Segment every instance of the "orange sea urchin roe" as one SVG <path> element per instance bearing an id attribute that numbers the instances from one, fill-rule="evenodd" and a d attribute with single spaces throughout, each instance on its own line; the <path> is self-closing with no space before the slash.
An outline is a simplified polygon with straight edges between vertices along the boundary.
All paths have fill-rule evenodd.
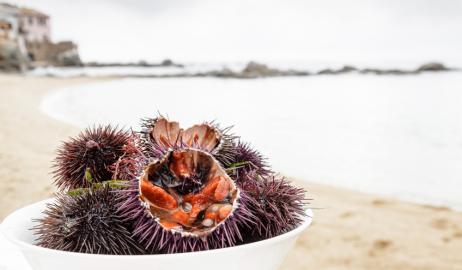
<path id="1" fill-rule="evenodd" d="M 210 232 L 231 215 L 238 193 L 235 184 L 215 160 L 207 153 L 191 149 L 179 150 L 170 152 L 165 159 L 148 166 L 140 180 L 140 199 L 146 203 L 150 212 L 164 229 L 185 232 L 193 235 L 200 236 Z M 183 188 L 192 182 L 196 185 L 195 188 Z"/>
<path id="2" fill-rule="evenodd" d="M 169 194 L 161 188 L 152 184 L 151 182 L 147 181 L 141 181 L 141 183 L 142 197 L 150 203 L 157 206 L 157 207 L 165 209 L 173 209 L 177 208 L 177 203 L 175 199 Z"/>

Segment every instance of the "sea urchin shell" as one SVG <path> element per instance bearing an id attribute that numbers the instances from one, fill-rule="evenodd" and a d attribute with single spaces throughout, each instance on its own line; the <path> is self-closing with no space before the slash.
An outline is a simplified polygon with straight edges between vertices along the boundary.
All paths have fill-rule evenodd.
<path id="1" fill-rule="evenodd" d="M 88 170 L 95 182 L 102 182 L 111 179 L 112 173 L 109 167 L 121 157 L 124 153 L 124 146 L 128 143 L 131 138 L 131 133 L 109 126 L 99 126 L 97 127 L 89 128 L 79 134 L 76 138 L 72 138 L 68 141 L 63 143 L 57 152 L 57 156 L 54 162 L 54 169 L 53 173 L 56 185 L 62 189 L 68 188 L 70 189 L 86 187 L 90 186 L 84 175 Z"/>
<path id="2" fill-rule="evenodd" d="M 195 149 L 170 150 L 163 159 L 148 164 L 139 180 L 132 181 L 132 188 L 119 191 L 124 201 L 119 208 L 126 218 L 134 222 L 134 235 L 149 253 L 169 253 L 188 252 L 233 246 L 244 241 L 241 231 L 249 230 L 253 227 L 260 226 L 257 219 L 247 208 L 249 198 L 240 195 L 239 189 L 216 160 L 209 153 Z"/>
<path id="3" fill-rule="evenodd" d="M 219 161 L 224 164 L 229 164 L 233 154 L 235 136 L 228 134 L 230 128 L 220 129 L 218 125 L 213 123 L 206 123 L 195 125 L 186 129 L 181 129 L 178 122 L 170 121 L 163 117 L 159 117 L 152 119 L 147 119 L 143 121 L 142 125 L 144 129 L 141 133 L 141 144 L 148 154 L 157 158 L 160 158 L 170 150 L 174 149 L 189 148 L 198 149 L 210 153 Z"/>
<path id="4" fill-rule="evenodd" d="M 65 194 L 61 194 L 56 197 L 54 202 L 48 204 L 42 219 L 36 220 L 39 224 L 32 229 L 39 235 L 37 242 L 38 246 L 65 251 L 96 254 L 128 255 L 144 253 L 142 248 L 131 238 L 130 223 L 124 222 L 117 212 L 116 205 L 119 203 L 116 195 L 109 188 L 105 188 L 96 190 L 90 189 L 89 191 L 80 195 L 72 196 Z"/>
<path id="5" fill-rule="evenodd" d="M 192 236 L 201 236 L 209 234 L 224 222 L 233 211 L 236 206 L 239 195 L 239 191 L 232 180 L 213 158 L 211 155 L 201 151 L 189 149 L 190 150 L 175 150 L 170 152 L 161 160 L 148 165 L 140 180 L 140 198 L 152 215 L 164 229 Z"/>

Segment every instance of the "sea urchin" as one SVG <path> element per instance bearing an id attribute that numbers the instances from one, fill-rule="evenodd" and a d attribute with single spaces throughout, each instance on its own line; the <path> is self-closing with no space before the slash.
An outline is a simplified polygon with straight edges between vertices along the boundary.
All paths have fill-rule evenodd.
<path id="1" fill-rule="evenodd" d="M 118 197 L 108 188 L 104 188 L 95 190 L 91 189 L 87 192 L 80 195 L 72 196 L 65 194 L 61 194 L 56 197 L 54 202 L 48 204 L 44 212 L 44 217 L 36 221 L 40 223 L 32 229 L 39 235 L 37 244 L 43 247 L 65 251 L 96 254 L 130 255 L 144 253 L 142 248 L 131 238 L 130 224 L 124 221 L 117 212 Z"/>
<path id="2" fill-rule="evenodd" d="M 244 182 L 242 188 L 248 196 L 249 200 L 248 208 L 257 218 L 260 222 L 256 229 L 251 232 L 254 236 L 256 240 L 271 238 L 293 229 L 301 223 L 304 216 L 306 216 L 305 207 L 307 203 L 304 189 L 295 187 L 283 178 L 279 178 L 274 175 L 270 175 L 266 177 L 257 177 L 258 181 L 248 181 Z"/>
<path id="3" fill-rule="evenodd" d="M 131 139 L 131 135 L 129 132 L 109 126 L 100 126 L 89 128 L 79 134 L 76 138 L 72 138 L 68 141 L 64 142 L 57 152 L 57 156 L 54 162 L 54 169 L 53 173 L 56 185 L 61 189 L 70 189 L 86 187 L 90 186 L 85 177 L 86 172 L 89 172 L 95 182 L 102 182 L 111 179 L 112 173 L 109 167 L 121 157 L 124 153 L 124 147 Z"/>
<path id="4" fill-rule="evenodd" d="M 252 148 L 250 144 L 239 141 L 234 148 L 232 161 L 231 168 L 230 172 L 238 184 L 248 180 L 254 180 L 254 177 L 259 176 L 266 176 L 271 174 L 271 170 L 268 165 L 265 157 L 258 151 Z"/>

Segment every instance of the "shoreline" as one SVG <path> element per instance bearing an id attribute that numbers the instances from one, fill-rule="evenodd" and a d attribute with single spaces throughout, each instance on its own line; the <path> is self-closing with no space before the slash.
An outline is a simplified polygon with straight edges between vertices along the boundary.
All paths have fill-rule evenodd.
<path id="1" fill-rule="evenodd" d="M 195 70 L 185 64 L 174 64 L 173 62 L 169 65 L 145 63 L 141 64 L 127 63 L 129 64 L 117 63 L 87 65 L 72 67 L 66 67 L 48 66 L 34 70 L 34 68 L 25 74 L 37 74 L 41 76 L 58 77 L 90 77 L 109 76 L 115 79 L 120 78 L 209 78 L 232 79 L 255 79 L 285 77 L 308 77 L 328 75 L 335 75 L 352 74 L 384 76 L 385 75 L 402 76 L 417 75 L 426 73 L 445 72 L 456 72 L 462 69 L 455 67 L 449 67 L 439 62 L 426 62 L 413 68 L 398 68 L 360 67 L 353 65 L 343 65 L 340 67 L 335 67 L 329 66 L 315 70 L 304 68 L 275 67 L 264 63 L 251 61 L 246 64 L 239 67 L 232 68 L 225 64 L 202 70 Z M 104 72 L 98 75 L 97 69 Z M 175 71 L 164 72 L 173 68 Z M 122 70 L 116 71 L 116 69 L 125 69 L 124 73 Z M 138 72 L 133 72 L 134 69 L 138 69 Z M 132 68 L 131 72 L 126 68 Z M 149 72 L 144 72 L 147 70 L 152 70 Z M 87 69 L 86 73 L 83 71 Z"/>
<path id="2" fill-rule="evenodd" d="M 462 214 L 442 207 L 414 204 L 390 198 L 314 183 L 309 183 L 295 180 L 297 185 L 305 187 L 308 191 L 308 197 L 313 199 L 311 205 L 314 209 L 315 217 L 312 225 L 302 236 L 285 261 L 281 269 L 415 269 L 462 269 L 462 260 L 458 251 L 462 250 Z M 53 158 L 56 146 L 63 140 L 78 133 L 80 129 L 61 122 L 42 113 L 39 107 L 43 96 L 59 88 L 113 79 L 109 78 L 58 78 L 9 75 L 0 75 L 0 115 L 3 123 L 0 133 L 0 138 L 3 143 L 0 147 L 0 160 L 2 165 L 0 169 L 1 189 L 3 195 L 0 200 L 0 220 L 16 208 L 51 196 L 54 191 L 51 185 L 50 170 L 50 162 Z"/>

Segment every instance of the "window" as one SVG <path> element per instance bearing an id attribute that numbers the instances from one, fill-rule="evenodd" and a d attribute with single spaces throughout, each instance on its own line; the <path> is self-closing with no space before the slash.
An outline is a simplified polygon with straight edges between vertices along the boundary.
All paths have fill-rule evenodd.
<path id="1" fill-rule="evenodd" d="M 29 16 L 31 17 L 28 17 L 29 24 L 33 24 L 33 17 Z"/>
<path id="2" fill-rule="evenodd" d="M 39 20 L 39 24 L 42 25 L 46 25 L 47 19 L 44 17 L 40 17 Z"/>
<path id="3" fill-rule="evenodd" d="M 10 23 L 6 22 L 0 22 L 0 29 L 5 30 L 11 30 L 12 26 Z"/>

